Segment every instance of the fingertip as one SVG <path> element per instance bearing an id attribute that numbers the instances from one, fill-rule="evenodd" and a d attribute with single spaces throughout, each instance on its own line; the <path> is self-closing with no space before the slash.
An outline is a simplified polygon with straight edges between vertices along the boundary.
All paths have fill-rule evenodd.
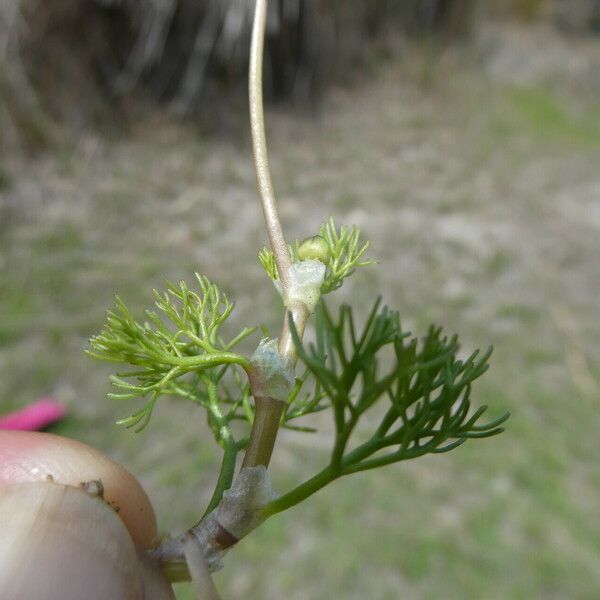
<path id="1" fill-rule="evenodd" d="M 126 526 L 136 546 L 140 548 L 153 547 L 157 542 L 156 517 L 152 506 L 145 492 L 136 478 L 122 466 L 95 449 L 81 442 L 47 433 L 16 431 L 0 431 L 0 486 L 26 482 L 45 481 L 49 478 L 58 483 L 66 485 L 78 486 L 86 482 L 97 480 L 102 482 L 104 499 L 118 514 Z"/>

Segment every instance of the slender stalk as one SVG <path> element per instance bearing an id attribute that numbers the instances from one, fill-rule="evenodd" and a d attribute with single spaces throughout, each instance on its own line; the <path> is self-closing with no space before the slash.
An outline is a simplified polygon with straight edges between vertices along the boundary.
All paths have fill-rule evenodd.
<path id="1" fill-rule="evenodd" d="M 313 477 L 286 494 L 269 503 L 265 508 L 263 514 L 267 518 L 292 507 L 301 502 L 328 484 L 342 474 L 330 465 Z"/>
<path id="2" fill-rule="evenodd" d="M 331 464 L 340 467 L 342 462 L 343 455 L 348 441 L 361 414 L 360 412 L 356 411 L 352 415 L 347 424 L 343 428 L 342 432 L 336 432 L 336 440 L 332 454 Z"/>
<path id="3" fill-rule="evenodd" d="M 208 410 L 211 423 L 211 427 L 218 429 L 222 440 L 224 453 L 221 465 L 219 476 L 212 496 L 203 518 L 218 506 L 224 492 L 230 488 L 235 474 L 236 460 L 239 448 L 232 434 L 229 422 L 221 410 L 217 393 L 217 385 L 209 376 L 200 376 L 201 379 L 207 388 L 209 400 Z"/>
<path id="4" fill-rule="evenodd" d="M 268 0 L 257 0 L 252 31 L 249 72 L 249 97 L 250 119 L 257 184 L 269 239 L 273 252 L 283 293 L 290 286 L 289 273 L 291 266 L 291 260 L 279 218 L 270 172 L 266 140 L 263 95 L 263 68 L 264 42 L 268 4 Z M 288 310 L 291 315 L 301 338 L 309 315 L 307 307 L 302 304 L 291 308 L 285 311 L 279 347 L 280 354 L 295 363 L 295 349 L 288 325 Z"/>
<path id="5" fill-rule="evenodd" d="M 212 579 L 205 555 L 195 542 L 193 537 L 190 537 L 184 545 L 184 554 L 191 579 L 199 598 L 203 600 L 222 600 L 216 588 Z"/>
<path id="6" fill-rule="evenodd" d="M 233 439 L 230 438 L 224 442 L 224 452 L 219 475 L 213 494 L 204 514 L 205 516 L 218 506 L 224 492 L 230 488 L 235 474 L 236 460 L 238 449 L 237 445 Z"/>
<path id="7" fill-rule="evenodd" d="M 345 457 L 337 465 L 333 461 L 315 476 L 268 504 L 263 511 L 266 518 L 290 508 L 301 502 L 336 479 L 351 473 L 373 467 L 368 464 L 362 463 L 360 461 L 376 452 L 386 445 L 383 439 L 373 439 L 361 445 Z M 382 465 L 392 462 L 387 456 L 382 459 L 375 459 Z M 340 443 L 343 451 L 348 435 Z"/>
<path id="8" fill-rule="evenodd" d="M 252 33 L 249 72 L 249 95 L 250 121 L 258 191 L 260 196 L 268 235 L 273 252 L 279 276 L 284 291 L 289 285 L 289 270 L 291 266 L 291 260 L 278 215 L 269 166 L 265 131 L 262 87 L 264 42 L 268 4 L 268 0 L 257 0 L 256 5 Z"/>
<path id="9" fill-rule="evenodd" d="M 291 260 L 278 215 L 269 166 L 265 130 L 262 86 L 263 70 L 264 41 L 268 6 L 268 0 L 256 0 L 250 54 L 249 77 L 249 97 L 250 119 L 258 191 L 260 196 L 267 232 L 273 252 L 282 289 L 282 295 L 289 288 Z M 259 397 L 254 393 L 256 413 L 242 467 L 268 466 L 275 442 L 284 405 L 281 401 L 271 398 Z M 279 353 L 288 360 L 291 365 L 295 364 L 296 354 L 288 322 L 288 314 L 291 314 L 300 336 L 302 336 L 309 313 L 305 305 L 285 309 L 284 320 L 279 345 Z"/>
<path id="10" fill-rule="evenodd" d="M 285 310 L 282 328 L 279 343 L 279 353 L 288 359 L 291 364 L 295 365 L 297 358 L 296 350 L 290 330 L 289 319 L 291 314 L 297 333 L 301 340 L 304 334 L 305 328 L 310 314 L 305 304 L 302 303 Z"/>
<path id="11" fill-rule="evenodd" d="M 157 362 L 185 369 L 193 370 L 210 368 L 214 366 L 218 366 L 226 363 L 231 364 L 237 364 L 247 371 L 252 368 L 249 360 L 243 356 L 235 353 L 223 351 L 224 352 L 212 352 L 208 354 L 202 354 L 194 356 L 175 356 L 165 353 L 152 353 L 151 358 Z M 110 357 L 94 352 L 86 352 L 90 356 L 104 361 L 113 362 L 121 362 L 123 360 Z M 132 357 L 130 364 L 144 366 L 143 361 L 137 361 Z M 136 349 L 132 345 L 132 350 Z"/>

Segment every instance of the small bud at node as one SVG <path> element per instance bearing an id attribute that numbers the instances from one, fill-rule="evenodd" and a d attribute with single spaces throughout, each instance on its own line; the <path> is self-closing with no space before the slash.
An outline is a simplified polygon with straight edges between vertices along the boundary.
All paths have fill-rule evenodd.
<path id="1" fill-rule="evenodd" d="M 324 264 L 328 263 L 330 256 L 328 245 L 325 239 L 319 235 L 315 235 L 315 236 L 307 238 L 300 243 L 297 250 L 298 258 L 302 261 L 311 259 L 314 260 L 318 260 Z"/>

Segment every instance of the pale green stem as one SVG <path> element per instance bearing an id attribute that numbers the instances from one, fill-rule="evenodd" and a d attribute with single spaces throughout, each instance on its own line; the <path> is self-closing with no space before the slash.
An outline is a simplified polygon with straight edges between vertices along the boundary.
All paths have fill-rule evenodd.
<path id="1" fill-rule="evenodd" d="M 222 600 L 213 582 L 204 553 L 198 546 L 193 538 L 189 538 L 184 545 L 184 554 L 191 579 L 194 587 L 199 598 L 203 600 Z"/>
<path id="2" fill-rule="evenodd" d="M 273 252 L 280 279 L 284 290 L 289 286 L 289 272 L 291 265 L 291 261 L 278 215 L 269 166 L 265 130 L 262 85 L 263 69 L 264 42 L 268 4 L 267 0 L 256 0 L 251 43 L 249 73 L 249 96 L 250 120 L 257 184 L 263 210 L 268 235 Z"/>
<path id="3" fill-rule="evenodd" d="M 207 377 L 204 381 L 207 387 L 209 398 L 209 409 L 215 424 L 219 429 L 219 436 L 222 441 L 224 454 L 218 479 L 212 497 L 206 510 L 204 516 L 208 514 L 217 507 L 222 497 L 224 492 L 230 488 L 232 483 L 235 472 L 236 460 L 239 448 L 233 437 L 229 423 L 226 417 L 222 413 L 217 395 L 216 385 L 211 381 Z"/>
<path id="4" fill-rule="evenodd" d="M 286 494 L 269 503 L 265 508 L 263 514 L 267 518 L 292 507 L 301 502 L 311 495 L 325 486 L 338 477 L 340 473 L 336 471 L 329 465 L 313 477 Z"/>
<path id="5" fill-rule="evenodd" d="M 262 87 L 263 71 L 264 42 L 268 4 L 268 0 L 257 0 L 252 31 L 249 72 L 249 97 L 250 119 L 257 184 L 263 210 L 267 231 L 274 256 L 281 284 L 283 297 L 290 284 L 289 274 L 291 266 L 291 260 L 278 215 L 269 166 L 265 131 Z M 268 466 L 275 442 L 284 405 L 281 401 L 254 395 L 256 413 L 242 467 Z M 301 338 L 309 313 L 305 305 L 299 305 L 285 310 L 283 326 L 279 344 L 279 353 L 288 360 L 290 365 L 295 364 L 296 354 L 288 323 L 290 313 Z"/>

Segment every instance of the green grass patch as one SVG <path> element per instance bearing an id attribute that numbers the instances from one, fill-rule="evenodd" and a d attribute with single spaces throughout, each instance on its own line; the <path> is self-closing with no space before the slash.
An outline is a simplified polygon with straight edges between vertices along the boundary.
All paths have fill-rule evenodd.
<path id="1" fill-rule="evenodd" d="M 68 252 L 76 250 L 82 247 L 84 243 L 81 233 L 81 228 L 74 224 L 67 222 L 63 222 L 60 226 L 53 230 L 45 232 L 40 232 L 32 243 L 32 248 L 39 252 L 47 252 L 51 253 L 58 252 Z"/>
<path id="2" fill-rule="evenodd" d="M 37 311 L 37 302 L 35 296 L 27 291 L 12 286 L 8 281 L 0 285 L 0 347 L 15 341 L 26 331 L 27 324 Z"/>
<path id="3" fill-rule="evenodd" d="M 521 87 L 510 89 L 507 93 L 507 98 L 519 117 L 519 124 L 524 125 L 531 134 L 538 138 L 555 138 L 559 141 L 588 145 L 595 145 L 600 144 L 600 106 L 595 106 L 586 110 L 583 114 L 579 114 L 570 106 L 550 91 L 542 88 L 526 88 Z"/>

